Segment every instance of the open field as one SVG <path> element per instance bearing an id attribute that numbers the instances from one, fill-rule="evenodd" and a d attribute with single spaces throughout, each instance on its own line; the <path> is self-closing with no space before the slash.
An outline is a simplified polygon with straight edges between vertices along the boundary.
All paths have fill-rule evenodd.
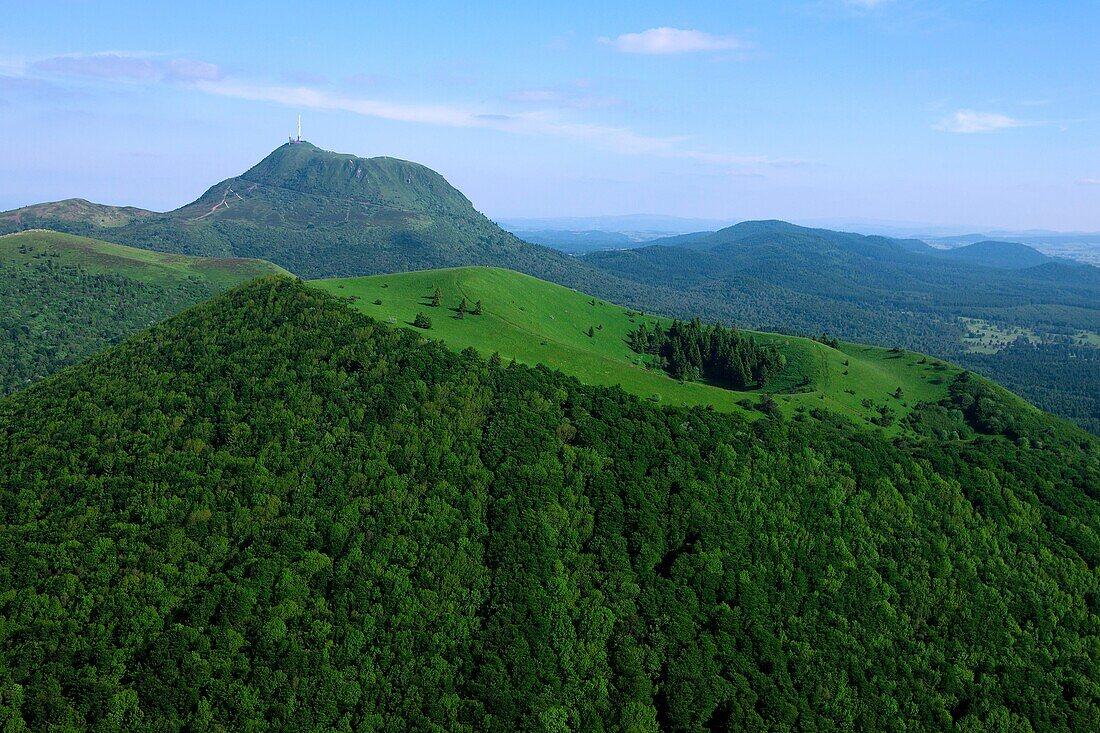
<path id="1" fill-rule="evenodd" d="M 643 322 L 670 321 L 639 313 L 554 284 L 505 269 L 482 267 L 468 267 L 365 277 L 321 280 L 311 284 L 351 300 L 358 309 L 382 321 L 410 328 L 418 312 L 431 318 L 432 328 L 421 332 L 459 351 L 471 346 L 486 356 L 498 351 L 505 360 L 548 365 L 594 385 L 618 385 L 632 394 L 670 405 L 710 405 L 724 411 L 748 410 L 762 398 L 760 390 L 739 392 L 698 382 L 680 382 L 643 365 L 643 357 L 629 349 L 626 335 Z M 958 368 L 911 352 L 844 343 L 836 350 L 810 339 L 755 332 L 757 341 L 777 346 L 788 360 L 784 370 L 766 386 L 786 414 L 818 407 L 836 411 L 860 420 L 879 415 L 878 406 L 887 405 L 900 420 L 916 402 L 940 400 Z M 457 318 L 456 308 L 463 297 L 471 308 L 481 300 L 484 314 Z M 441 307 L 431 308 L 431 296 L 437 288 L 441 291 Z M 902 397 L 892 396 L 900 386 Z"/>

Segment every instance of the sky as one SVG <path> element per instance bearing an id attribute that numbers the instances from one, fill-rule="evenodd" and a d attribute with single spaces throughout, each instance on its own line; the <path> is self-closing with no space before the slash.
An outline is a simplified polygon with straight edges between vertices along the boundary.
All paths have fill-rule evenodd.
<path id="1" fill-rule="evenodd" d="M 720 219 L 855 220 L 982 228 L 1100 231 L 1100 3 L 991 0 L 776 0 L 769 2 L 668 2 L 444 3 L 121 2 L 37 0 L 10 4 L 0 31 L 0 209 L 70 197 L 163 210 L 183 206 L 218 181 L 240 174 L 288 138 L 302 114 L 304 138 L 323 148 L 365 156 L 386 155 L 412 160 L 436 169 L 492 218 L 657 214 Z"/>

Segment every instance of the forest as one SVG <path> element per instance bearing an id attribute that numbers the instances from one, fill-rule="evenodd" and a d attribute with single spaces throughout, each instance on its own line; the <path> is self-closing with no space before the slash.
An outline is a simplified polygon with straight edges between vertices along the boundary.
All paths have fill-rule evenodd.
<path id="1" fill-rule="evenodd" d="M 47 231 L 31 231 L 0 237 L 0 396 L 19 389 L 105 349 L 132 334 L 231 287 L 262 275 L 285 271 L 267 262 L 243 259 L 194 258 L 153 253 L 106 242 Z"/>
<path id="2" fill-rule="evenodd" d="M 42 257 L 29 266 L 0 261 L 0 395 L 14 391 L 102 350 L 120 340 L 222 290 L 198 278 L 162 284 L 147 282 L 117 274 L 91 272 L 77 267 L 58 265 L 53 257 Z"/>
<path id="3" fill-rule="evenodd" d="M 704 325 L 697 319 L 687 322 L 676 320 L 666 329 L 658 320 L 652 330 L 644 322 L 628 334 L 629 348 L 638 353 L 656 356 L 656 365 L 669 373 L 672 377 L 688 381 L 703 379 L 731 389 L 763 388 L 785 365 L 785 359 L 774 346 L 759 346 L 752 337 L 720 324 Z"/>
<path id="4" fill-rule="evenodd" d="M 856 730 L 1077 731 L 1100 729 L 1100 446 L 1086 433 L 1044 415 L 974 375 L 960 376 L 943 403 L 922 405 L 915 420 L 929 437 L 891 440 L 828 413 L 756 421 L 699 408 L 661 408 L 612 388 L 591 387 L 549 370 L 453 352 L 413 331 L 388 328 L 298 280 L 268 277 L 219 296 L 0 402 L 0 725 L 5 730 L 325 730 L 570 731 Z"/>

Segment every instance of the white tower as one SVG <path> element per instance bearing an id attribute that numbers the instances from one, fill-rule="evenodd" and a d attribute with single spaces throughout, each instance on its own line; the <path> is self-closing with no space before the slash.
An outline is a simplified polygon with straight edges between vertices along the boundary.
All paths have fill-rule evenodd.
<path id="1" fill-rule="evenodd" d="M 299 142 L 300 143 L 302 139 L 301 134 L 301 116 L 299 113 L 298 118 L 298 129 L 297 142 Z"/>

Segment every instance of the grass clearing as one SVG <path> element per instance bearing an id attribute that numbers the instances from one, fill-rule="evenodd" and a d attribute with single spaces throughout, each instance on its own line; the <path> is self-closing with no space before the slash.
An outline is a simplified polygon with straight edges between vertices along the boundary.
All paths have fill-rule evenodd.
<path id="1" fill-rule="evenodd" d="M 363 277 L 319 280 L 311 284 L 338 296 L 351 298 L 355 307 L 378 320 L 410 328 L 418 312 L 431 318 L 432 328 L 415 330 L 458 351 L 471 346 L 486 356 L 498 351 L 503 359 L 550 366 L 593 385 L 619 385 L 628 392 L 668 405 L 710 405 L 719 410 L 760 413 L 739 403 L 755 404 L 762 397 L 762 390 L 734 391 L 698 382 L 680 382 L 644 365 L 642 356 L 629 349 L 626 335 L 644 321 L 650 324 L 671 320 L 641 314 L 585 294 L 506 269 L 483 267 L 467 267 Z M 845 343 L 836 350 L 808 338 L 752 332 L 757 341 L 777 346 L 787 359 L 786 367 L 763 390 L 774 395 L 786 415 L 821 407 L 863 420 L 879 415 L 878 406 L 886 405 L 900 421 L 918 401 L 935 401 L 946 395 L 947 385 L 959 369 L 916 353 Z M 463 297 L 471 310 L 480 299 L 484 314 L 457 318 L 457 308 Z M 441 307 L 430 306 L 436 288 L 441 292 Z M 896 422 L 886 431 L 900 432 Z M 901 398 L 892 396 L 900 386 Z"/>

